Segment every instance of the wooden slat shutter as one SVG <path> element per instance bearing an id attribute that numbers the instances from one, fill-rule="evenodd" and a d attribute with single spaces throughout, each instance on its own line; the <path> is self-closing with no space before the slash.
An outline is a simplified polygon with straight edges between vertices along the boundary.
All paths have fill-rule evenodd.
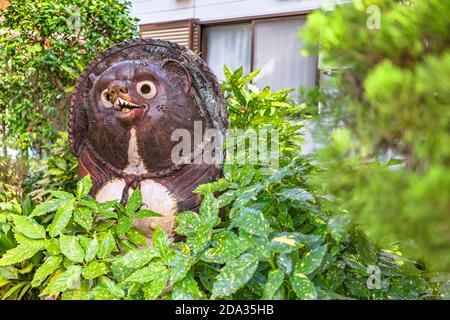
<path id="1" fill-rule="evenodd" d="M 169 22 L 165 23 L 147 24 L 140 26 L 140 30 L 142 38 L 152 38 L 166 40 L 174 42 L 178 44 L 189 48 L 195 52 L 200 50 L 200 27 L 195 20 L 184 20 L 186 21 Z"/>

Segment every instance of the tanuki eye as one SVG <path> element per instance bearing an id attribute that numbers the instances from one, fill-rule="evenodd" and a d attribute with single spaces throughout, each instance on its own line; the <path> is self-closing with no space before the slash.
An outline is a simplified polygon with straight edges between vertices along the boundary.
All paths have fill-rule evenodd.
<path id="1" fill-rule="evenodd" d="M 137 90 L 138 92 L 143 98 L 148 99 L 153 98 L 156 94 L 156 88 L 155 84 L 152 81 L 148 80 L 144 80 L 146 81 L 141 81 L 138 83 L 137 84 Z"/>
<path id="2" fill-rule="evenodd" d="M 107 88 L 101 94 L 101 99 L 103 104 L 105 108 L 110 108 L 114 106 L 110 100 L 110 95 Z"/>

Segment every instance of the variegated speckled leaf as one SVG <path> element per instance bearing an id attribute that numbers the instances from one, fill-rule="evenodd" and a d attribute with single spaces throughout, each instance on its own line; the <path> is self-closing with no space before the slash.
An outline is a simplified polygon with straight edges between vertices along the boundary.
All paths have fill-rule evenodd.
<path id="1" fill-rule="evenodd" d="M 246 253 L 241 256 L 237 259 L 229 262 L 222 268 L 216 278 L 215 282 L 213 283 L 213 287 L 211 299 L 214 299 L 220 297 L 226 297 L 240 289 L 243 286 L 250 280 L 256 270 L 258 264 L 258 260 L 255 256 Z"/>
<path id="2" fill-rule="evenodd" d="M 314 285 L 307 276 L 301 273 L 295 273 L 290 279 L 291 285 L 298 299 L 304 300 L 308 300 L 317 299 L 317 293 Z"/>
<path id="3" fill-rule="evenodd" d="M 251 234 L 261 236 L 267 236 L 270 231 L 270 225 L 268 220 L 264 216 L 262 211 L 257 209 L 251 208 L 243 208 L 240 212 L 239 217 L 235 220 L 234 224 L 240 228 Z"/>
<path id="4" fill-rule="evenodd" d="M 21 241 L 18 246 L 14 248 L 9 250 L 1 257 L 0 262 L 0 266 L 12 265 L 30 258 L 39 251 L 45 247 L 46 241 L 44 240 L 28 240 L 24 241 Z"/>
<path id="5" fill-rule="evenodd" d="M 222 208 L 228 205 L 233 202 L 236 197 L 236 192 L 235 190 L 231 190 L 222 194 L 217 198 L 218 200 L 218 204 L 219 208 Z"/>
<path id="6" fill-rule="evenodd" d="M 246 242 L 240 239 L 234 232 L 228 231 L 222 231 L 224 232 L 217 233 L 213 235 L 211 240 L 212 244 L 212 247 L 205 251 L 201 256 L 201 260 L 209 262 L 222 264 L 231 260 L 237 257 L 241 254 L 246 250 L 248 246 Z"/>
<path id="7" fill-rule="evenodd" d="M 55 237 L 59 235 L 63 230 L 71 219 L 74 207 L 74 200 L 69 200 L 62 204 L 58 209 L 53 221 L 52 222 L 47 228 L 51 237 Z"/>
<path id="8" fill-rule="evenodd" d="M 87 263 L 88 262 L 94 259 L 97 253 L 98 247 L 98 242 L 97 238 L 92 238 L 94 239 L 88 239 L 84 245 L 82 241 L 80 241 L 85 251 L 85 255 L 84 259 Z"/>
<path id="9" fill-rule="evenodd" d="M 277 269 L 275 270 L 271 270 L 268 275 L 268 279 L 265 285 L 263 299 L 269 300 L 273 299 L 278 290 L 282 284 L 284 280 L 284 274 L 281 270 Z"/>
<path id="10" fill-rule="evenodd" d="M 192 257 L 184 254 L 179 251 L 176 251 L 174 257 L 170 260 L 168 264 L 171 270 L 170 278 L 171 284 L 175 283 L 180 280 L 183 279 L 190 269 L 192 265 L 195 261 L 195 258 Z"/>
<path id="11" fill-rule="evenodd" d="M 289 200 L 298 202 L 303 203 L 314 200 L 314 198 L 311 193 L 303 189 L 299 188 L 296 188 L 292 189 L 284 189 L 276 194 L 279 196 L 281 201 Z"/>
<path id="12" fill-rule="evenodd" d="M 155 300 L 162 292 L 166 287 L 169 279 L 169 271 L 166 269 L 161 272 L 158 275 L 153 281 L 144 284 L 143 287 L 144 296 L 145 300 Z"/>
<path id="13" fill-rule="evenodd" d="M 80 199 L 84 197 L 89 194 L 90 190 L 92 187 L 92 181 L 90 177 L 91 176 L 85 176 L 77 183 L 77 187 L 76 194 L 77 198 Z"/>
<path id="14" fill-rule="evenodd" d="M 142 197 L 140 189 L 138 189 L 138 188 L 134 190 L 129 198 L 127 203 L 126 206 L 126 213 L 130 216 L 142 206 Z"/>
<path id="15" fill-rule="evenodd" d="M 116 300 L 121 298 L 125 296 L 125 293 L 122 288 L 106 277 L 102 276 L 98 284 L 89 292 L 89 296 L 93 299 L 98 300 Z"/>
<path id="16" fill-rule="evenodd" d="M 161 274 L 168 272 L 167 268 L 159 261 L 157 262 L 152 263 L 146 267 L 140 269 L 135 272 L 129 277 L 125 280 L 128 282 L 133 282 L 144 283 L 152 281 L 156 279 Z"/>
<path id="17" fill-rule="evenodd" d="M 117 246 L 114 238 L 112 235 L 110 230 L 106 233 L 102 234 L 99 238 L 99 246 L 97 252 L 97 256 L 101 259 L 103 259 L 109 256 L 113 251 L 117 250 Z"/>
<path id="18" fill-rule="evenodd" d="M 74 221 L 82 227 L 87 231 L 91 229 L 93 222 L 93 216 L 92 212 L 89 208 L 85 207 L 77 207 L 74 212 Z"/>
<path id="19" fill-rule="evenodd" d="M 212 228 L 216 224 L 218 217 L 219 209 L 217 200 L 212 193 L 205 195 L 199 209 L 199 212 L 203 219 L 205 223 L 210 224 Z"/>
<path id="20" fill-rule="evenodd" d="M 105 263 L 101 262 L 91 261 L 87 266 L 83 268 L 82 272 L 82 276 L 86 279 L 93 279 L 108 273 L 108 269 Z"/>
<path id="21" fill-rule="evenodd" d="M 132 228 L 126 234 L 126 236 L 130 242 L 131 241 L 134 244 L 140 246 L 145 246 L 147 245 L 147 241 L 145 236 L 139 232 L 139 231 Z"/>
<path id="22" fill-rule="evenodd" d="M 80 278 L 82 266 L 69 266 L 66 271 L 62 273 L 54 280 L 50 282 L 41 294 L 41 296 L 48 295 L 53 295 L 71 288 L 77 283 Z"/>
<path id="23" fill-rule="evenodd" d="M 199 186 L 193 191 L 194 193 L 203 194 L 211 194 L 217 192 L 222 191 L 228 188 L 230 184 L 229 182 L 222 178 L 217 181 L 205 184 Z"/>
<path id="24" fill-rule="evenodd" d="M 155 248 L 160 252 L 161 257 L 168 259 L 171 257 L 170 252 L 171 250 L 169 246 L 169 239 L 167 234 L 161 227 L 157 226 L 155 227 L 152 238 L 152 243 Z"/>
<path id="25" fill-rule="evenodd" d="M 303 245 L 315 245 L 319 244 L 324 240 L 320 236 L 314 235 L 306 235 L 302 233 L 298 232 L 283 232 L 275 235 L 269 243 L 268 245 L 273 251 L 278 252 L 289 252 L 297 249 Z"/>
<path id="26" fill-rule="evenodd" d="M 196 281 L 191 275 L 189 275 L 183 279 L 175 284 L 172 292 L 172 296 L 171 296 L 173 300 L 198 300 L 204 298 L 204 294 L 200 290 Z"/>
<path id="27" fill-rule="evenodd" d="M 33 239 L 41 239 L 45 238 L 46 232 L 44 226 L 39 224 L 33 219 L 26 216 L 20 215 L 13 215 L 14 224 L 14 228 L 15 232 L 21 233 L 27 237 Z"/>
<path id="28" fill-rule="evenodd" d="M 301 273 L 305 275 L 308 275 L 315 271 L 318 267 L 319 268 L 327 252 L 327 245 L 323 245 L 319 247 L 314 249 L 305 255 L 302 259 L 298 261 L 295 267 L 295 273 Z"/>
<path id="29" fill-rule="evenodd" d="M 124 235 L 131 229 L 132 225 L 132 219 L 124 216 L 125 217 L 121 217 L 116 227 L 116 232 L 119 237 Z"/>
<path id="30" fill-rule="evenodd" d="M 111 270 L 113 273 L 115 278 L 121 281 L 125 280 L 128 277 L 136 270 L 144 266 L 148 263 L 154 258 L 159 256 L 159 252 L 153 248 L 149 249 L 137 250 L 130 251 L 123 255 L 115 259 L 111 266 Z"/>
<path id="31" fill-rule="evenodd" d="M 78 237 L 74 236 L 67 236 L 63 234 L 62 233 L 59 239 L 59 240 L 61 252 L 70 260 L 74 262 L 82 262 L 84 258 L 84 251 L 81 245 L 80 245 Z"/>
<path id="32" fill-rule="evenodd" d="M 65 203 L 69 201 L 70 200 L 64 199 L 53 199 L 46 201 L 43 203 L 37 205 L 32 212 L 30 216 L 30 217 L 34 217 L 43 215 L 47 213 L 52 212 L 56 210 Z"/>
<path id="33" fill-rule="evenodd" d="M 38 286 L 50 275 L 58 268 L 62 260 L 62 256 L 49 256 L 45 261 L 36 271 L 33 278 L 32 283 L 31 283 L 33 287 L 37 287 Z"/>

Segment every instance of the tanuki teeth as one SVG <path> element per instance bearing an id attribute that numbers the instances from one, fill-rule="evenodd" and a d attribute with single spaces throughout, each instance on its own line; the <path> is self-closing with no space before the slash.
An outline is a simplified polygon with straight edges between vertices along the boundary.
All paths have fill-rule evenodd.
<path id="1" fill-rule="evenodd" d="M 136 108 L 140 107 L 140 106 L 127 101 L 120 98 L 117 98 L 119 99 L 115 102 L 114 107 L 116 110 L 121 111 L 124 113 L 128 113 L 130 110 L 129 108 Z"/>

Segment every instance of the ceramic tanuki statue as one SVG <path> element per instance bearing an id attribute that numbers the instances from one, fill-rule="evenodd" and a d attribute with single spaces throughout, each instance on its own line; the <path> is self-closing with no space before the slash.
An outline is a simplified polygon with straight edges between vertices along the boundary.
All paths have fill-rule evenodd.
<path id="1" fill-rule="evenodd" d="M 224 134 L 228 125 L 222 94 L 216 79 L 204 62 L 190 51 L 170 42 L 149 39 L 124 43 L 111 48 L 92 61 L 77 81 L 71 102 L 69 129 L 71 148 L 79 160 L 79 176 L 91 175 L 93 183 L 91 194 L 99 201 L 119 200 L 124 204 L 134 188 L 140 188 L 144 207 L 159 213 L 164 217 L 137 219 L 134 224 L 150 239 L 154 229 L 158 224 L 172 237 L 175 226 L 174 216 L 177 212 L 197 209 L 202 198 L 192 192 L 197 186 L 218 179 L 221 172 L 219 164 L 208 164 L 191 156 L 188 161 L 175 163 L 171 158 L 172 150 L 179 141 L 172 141 L 172 132 L 177 129 L 184 129 L 190 132 L 192 137 L 192 151 L 194 151 L 194 122 L 201 123 L 202 132 L 209 128 L 214 128 Z"/>

